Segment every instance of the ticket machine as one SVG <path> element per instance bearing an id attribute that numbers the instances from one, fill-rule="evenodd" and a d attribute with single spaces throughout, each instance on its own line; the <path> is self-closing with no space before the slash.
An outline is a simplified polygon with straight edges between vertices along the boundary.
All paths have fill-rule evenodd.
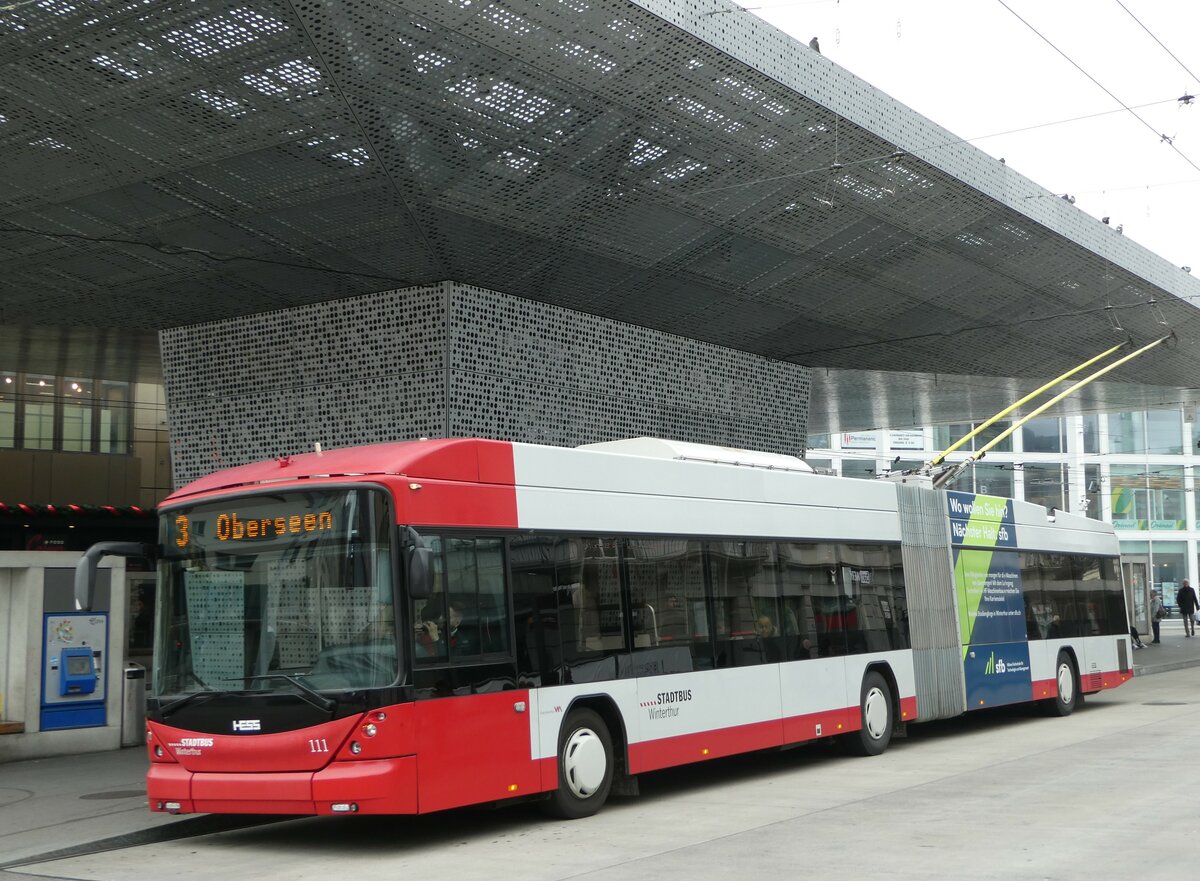
<path id="1" fill-rule="evenodd" d="M 108 652 L 108 615 L 105 611 L 69 614 L 49 613 L 44 616 L 40 729 L 48 730 L 102 726 L 106 724 L 105 699 L 105 668 Z"/>

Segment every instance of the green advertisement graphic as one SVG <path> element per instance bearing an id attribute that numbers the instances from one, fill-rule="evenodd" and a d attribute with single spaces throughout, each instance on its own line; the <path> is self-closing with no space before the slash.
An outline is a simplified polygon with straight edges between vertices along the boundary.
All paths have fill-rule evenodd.
<path id="1" fill-rule="evenodd" d="M 960 611 L 960 636 L 964 654 L 972 642 L 973 632 L 991 568 L 993 550 L 974 550 L 960 549 L 956 551 L 955 572 L 955 582 Z"/>
<path id="2" fill-rule="evenodd" d="M 980 640 L 976 627 L 985 598 L 995 595 L 995 581 L 1008 566 L 1007 557 L 999 567 L 993 567 L 993 556 L 998 548 L 1015 547 L 1015 525 L 1010 501 L 1004 498 L 952 491 L 947 493 L 947 503 L 954 554 L 956 596 L 960 614 L 960 635 L 965 659 L 968 646 Z M 987 611 L 988 619 L 995 613 Z"/>

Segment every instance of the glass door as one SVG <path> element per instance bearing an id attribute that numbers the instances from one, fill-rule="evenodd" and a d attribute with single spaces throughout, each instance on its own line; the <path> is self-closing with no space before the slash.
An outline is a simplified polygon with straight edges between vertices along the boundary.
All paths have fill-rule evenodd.
<path id="1" fill-rule="evenodd" d="M 1127 606 L 1131 612 L 1134 625 L 1142 635 L 1151 630 L 1148 616 L 1150 583 L 1149 576 L 1149 558 L 1143 555 L 1123 555 L 1122 560 L 1123 575 Z"/>

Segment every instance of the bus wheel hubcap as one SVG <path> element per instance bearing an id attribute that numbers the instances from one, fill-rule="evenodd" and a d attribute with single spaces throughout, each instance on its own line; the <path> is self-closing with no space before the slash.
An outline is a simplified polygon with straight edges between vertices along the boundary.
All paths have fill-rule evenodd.
<path id="1" fill-rule="evenodd" d="M 603 743 L 597 735 L 588 728 L 573 731 L 563 749 L 564 777 L 570 790 L 577 798 L 589 798 L 602 784 L 607 768 L 607 763 Z"/>
<path id="2" fill-rule="evenodd" d="M 1074 684 L 1069 665 L 1064 664 L 1059 667 L 1058 678 L 1058 691 L 1061 701 L 1065 704 L 1069 704 L 1073 698 Z"/>
<path id="3" fill-rule="evenodd" d="M 872 688 L 868 692 L 864 700 L 863 714 L 864 718 L 864 725 L 870 737 L 877 740 L 885 735 L 888 715 L 887 699 L 878 688 Z"/>

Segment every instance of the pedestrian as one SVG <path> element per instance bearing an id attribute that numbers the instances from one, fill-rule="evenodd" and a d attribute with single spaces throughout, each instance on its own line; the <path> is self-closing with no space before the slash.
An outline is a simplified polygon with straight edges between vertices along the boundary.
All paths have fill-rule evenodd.
<path id="1" fill-rule="evenodd" d="M 1156 644 L 1160 643 L 1160 624 L 1161 620 L 1167 617 L 1167 612 L 1161 598 L 1159 596 L 1157 590 L 1151 590 L 1151 599 L 1150 616 L 1153 633 L 1153 638 L 1152 642 Z"/>
<path id="2" fill-rule="evenodd" d="M 1200 602 L 1195 591 L 1190 585 L 1188 580 L 1184 579 L 1176 597 L 1177 605 L 1184 620 L 1185 636 L 1190 638 L 1195 635 L 1195 613 Z"/>
<path id="3" fill-rule="evenodd" d="M 1130 633 L 1133 649 L 1140 649 L 1145 648 L 1145 643 L 1140 639 L 1140 635 L 1135 626 L 1131 623 L 1130 628 Z"/>

